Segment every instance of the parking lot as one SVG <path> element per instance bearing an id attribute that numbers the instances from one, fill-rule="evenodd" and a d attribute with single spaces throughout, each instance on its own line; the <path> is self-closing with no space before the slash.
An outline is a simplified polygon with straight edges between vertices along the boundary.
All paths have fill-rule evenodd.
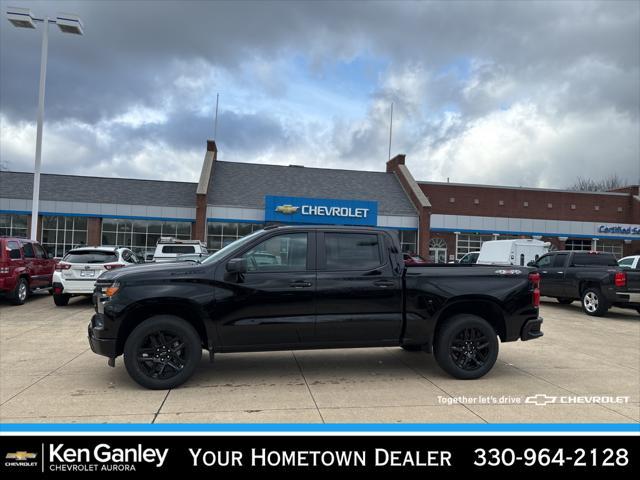
<path id="1" fill-rule="evenodd" d="M 472 381 L 459 381 L 444 374 L 429 354 L 406 352 L 398 348 L 222 354 L 211 365 L 206 355 L 193 378 L 181 388 L 168 391 L 148 391 L 130 380 L 119 357 L 114 368 L 108 368 L 106 358 L 93 354 L 88 347 L 85 329 L 93 310 L 89 299 L 74 298 L 66 308 L 55 307 L 50 296 L 39 293 L 17 308 L 0 299 L 0 422 L 135 423 L 318 422 L 413 422 L 417 423 L 464 422 L 537 422 L 638 422 L 640 418 L 640 316 L 634 311 L 613 308 L 605 319 L 584 316 L 577 302 L 566 307 L 544 299 L 541 310 L 545 335 L 541 340 L 503 344 L 496 367 L 483 379 Z M 606 403 L 610 396 L 628 397 L 627 403 Z M 598 402 L 584 396 L 599 396 Z"/>

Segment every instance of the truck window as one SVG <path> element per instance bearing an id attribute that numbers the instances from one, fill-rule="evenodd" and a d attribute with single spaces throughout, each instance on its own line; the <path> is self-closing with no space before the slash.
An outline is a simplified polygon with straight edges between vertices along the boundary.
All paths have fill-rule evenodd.
<path id="1" fill-rule="evenodd" d="M 561 268 L 565 266 L 566 261 L 568 254 L 556 254 L 553 264 L 553 267 L 557 267 Z"/>
<path id="2" fill-rule="evenodd" d="M 307 267 L 307 233 L 293 233 L 274 236 L 252 248 L 241 257 L 246 260 L 248 272 L 271 272 L 304 271 Z"/>
<path id="3" fill-rule="evenodd" d="M 162 253 L 173 254 L 184 254 L 195 253 L 195 246 L 189 245 L 168 245 L 162 247 Z"/>
<path id="4" fill-rule="evenodd" d="M 542 257 L 538 260 L 537 265 L 539 267 L 549 267 L 552 265 L 553 261 L 555 255 L 547 255 Z"/>
<path id="5" fill-rule="evenodd" d="M 35 255 L 33 247 L 31 243 L 23 243 L 23 250 L 24 258 L 35 258 Z"/>
<path id="6" fill-rule="evenodd" d="M 15 241 L 11 241 L 7 242 L 7 248 L 9 251 L 9 258 L 12 259 L 19 259 L 21 258 L 21 254 L 20 247 L 19 243 Z"/>
<path id="7" fill-rule="evenodd" d="M 379 238 L 377 234 L 336 233 L 325 233 L 325 256 L 327 269 L 344 270 L 369 270 L 377 267 L 382 264 L 379 245 Z"/>
<path id="8" fill-rule="evenodd" d="M 575 253 L 573 259 L 572 266 L 616 266 L 618 265 L 614 255 L 610 254 L 594 253 Z"/>
<path id="9" fill-rule="evenodd" d="M 44 259 L 48 257 L 47 256 L 45 252 L 41 246 L 37 244 L 33 244 L 33 247 L 35 251 L 36 255 L 36 257 L 40 259 Z"/>

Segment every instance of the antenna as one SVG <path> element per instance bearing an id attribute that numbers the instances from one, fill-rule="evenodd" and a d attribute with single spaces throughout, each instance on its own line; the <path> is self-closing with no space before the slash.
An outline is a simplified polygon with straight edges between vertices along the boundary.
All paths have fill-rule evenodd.
<path id="1" fill-rule="evenodd" d="M 216 98 L 215 118 L 214 123 L 214 136 L 213 138 L 215 142 L 217 139 L 217 131 L 218 111 L 218 107 L 219 97 L 219 93 L 217 93 Z"/>
<path id="2" fill-rule="evenodd" d="M 392 159 L 391 158 L 391 150 L 392 138 L 393 118 L 393 102 L 391 103 L 390 116 L 390 122 L 389 141 L 389 145 L 388 160 Z"/>

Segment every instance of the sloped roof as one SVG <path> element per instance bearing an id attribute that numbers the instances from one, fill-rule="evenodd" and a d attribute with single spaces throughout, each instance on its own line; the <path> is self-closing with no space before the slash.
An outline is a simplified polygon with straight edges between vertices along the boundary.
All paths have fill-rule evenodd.
<path id="1" fill-rule="evenodd" d="M 49 174 L 42 174 L 40 182 L 40 200 L 79 202 L 144 205 L 182 207 L 196 207 L 196 183 L 132 179 Z M 0 172 L 0 197 L 4 198 L 27 199 L 32 199 L 33 174 L 22 172 Z"/>
<path id="2" fill-rule="evenodd" d="M 415 215 L 416 211 L 393 173 L 303 167 L 217 161 L 214 165 L 209 187 L 208 204 L 220 206 L 239 206 L 251 208 L 264 208 L 264 196 L 269 195 L 294 196 L 303 197 L 337 199 L 369 200 L 378 202 L 378 213 L 385 215 Z"/>

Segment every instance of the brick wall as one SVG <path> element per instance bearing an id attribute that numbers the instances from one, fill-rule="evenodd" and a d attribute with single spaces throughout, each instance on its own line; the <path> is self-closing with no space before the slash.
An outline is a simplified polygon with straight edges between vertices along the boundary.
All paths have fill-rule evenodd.
<path id="1" fill-rule="evenodd" d="M 640 203 L 630 195 L 611 195 L 501 188 L 478 186 L 464 186 L 452 184 L 428 184 L 420 183 L 420 187 L 431 203 L 431 214 L 438 214 L 546 219 L 616 223 L 640 223 Z"/>

